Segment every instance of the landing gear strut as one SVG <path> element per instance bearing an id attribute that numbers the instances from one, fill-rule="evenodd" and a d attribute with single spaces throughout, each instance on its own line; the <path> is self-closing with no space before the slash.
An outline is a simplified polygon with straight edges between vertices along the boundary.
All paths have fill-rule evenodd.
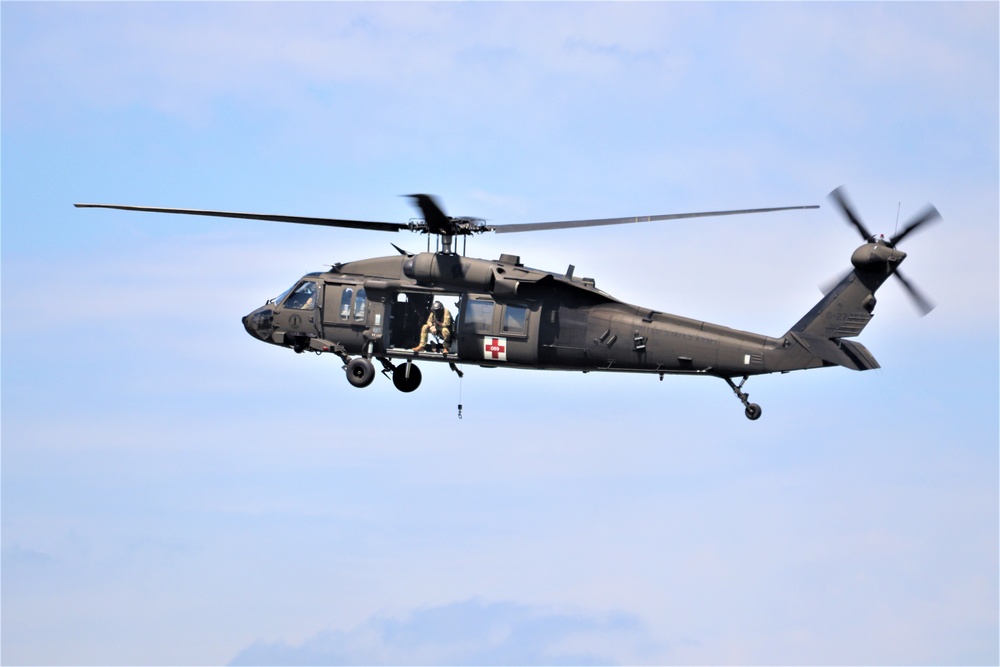
<path id="1" fill-rule="evenodd" d="M 724 377 L 725 380 L 745 407 L 745 416 L 751 420 L 758 420 L 762 413 L 761 407 L 757 404 L 749 402 L 749 394 L 742 391 L 742 387 L 747 380 L 749 376 L 745 375 L 739 384 L 735 384 L 730 377 Z"/>

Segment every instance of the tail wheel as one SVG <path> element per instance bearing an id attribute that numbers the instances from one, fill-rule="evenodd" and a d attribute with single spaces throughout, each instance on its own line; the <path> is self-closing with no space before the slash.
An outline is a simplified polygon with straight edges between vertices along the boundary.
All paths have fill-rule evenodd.
<path id="1" fill-rule="evenodd" d="M 367 358 L 359 357 L 351 360 L 346 367 L 346 373 L 348 381 L 355 387 L 362 388 L 369 386 L 374 380 L 376 371 L 371 361 Z"/>
<path id="2" fill-rule="evenodd" d="M 737 397 L 745 407 L 745 416 L 752 421 L 759 419 L 762 413 L 762 409 L 758 404 L 749 402 L 749 395 L 741 390 L 750 375 L 744 375 L 739 384 L 734 383 L 731 377 L 722 377 L 729 385 Z"/>

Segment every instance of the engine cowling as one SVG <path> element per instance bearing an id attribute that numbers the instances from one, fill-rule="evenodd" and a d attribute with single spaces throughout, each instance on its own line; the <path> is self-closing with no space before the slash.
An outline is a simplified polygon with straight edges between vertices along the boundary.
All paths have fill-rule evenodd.
<path id="1" fill-rule="evenodd" d="M 494 283 L 494 262 L 478 259 L 462 257 L 457 255 L 436 253 L 420 253 L 404 261 L 403 272 L 405 276 L 423 285 L 444 286 L 473 291 L 491 291 Z"/>
<path id="2" fill-rule="evenodd" d="M 467 291 L 490 293 L 497 301 L 533 301 L 542 297 L 546 289 L 552 289 L 554 280 L 551 274 L 523 267 L 518 263 L 518 258 L 504 255 L 499 261 L 493 261 L 463 257 L 451 254 L 435 253 L 421 253 L 408 258 L 403 264 L 403 274 L 422 285 Z"/>

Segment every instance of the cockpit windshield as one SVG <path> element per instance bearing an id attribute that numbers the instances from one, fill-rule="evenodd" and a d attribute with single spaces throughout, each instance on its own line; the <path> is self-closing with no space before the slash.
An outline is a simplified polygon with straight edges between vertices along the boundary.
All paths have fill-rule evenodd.
<path id="1" fill-rule="evenodd" d="M 306 281 L 289 290 L 273 301 L 277 304 L 282 305 L 286 308 L 295 308 L 301 310 L 308 310 L 316 307 L 316 283 L 310 281 Z"/>
<path id="2" fill-rule="evenodd" d="M 289 295 L 298 284 L 297 282 L 287 289 L 278 296 L 268 301 L 269 304 L 278 305 Z"/>

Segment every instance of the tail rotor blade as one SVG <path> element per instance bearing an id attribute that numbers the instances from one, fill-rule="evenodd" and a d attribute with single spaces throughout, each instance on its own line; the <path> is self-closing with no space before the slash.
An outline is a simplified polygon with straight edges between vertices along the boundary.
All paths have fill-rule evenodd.
<path id="1" fill-rule="evenodd" d="M 925 224 L 933 222 L 937 220 L 941 217 L 938 211 L 933 205 L 929 205 L 922 213 L 917 216 L 906 225 L 903 230 L 890 239 L 889 246 L 894 246 L 910 233 Z"/>
<path id="2" fill-rule="evenodd" d="M 933 303 L 897 270 L 895 274 L 899 279 L 913 300 L 918 309 L 921 311 L 922 317 L 931 312 L 936 307 Z"/>
<path id="3" fill-rule="evenodd" d="M 861 221 L 847 200 L 843 187 L 841 186 L 832 191 L 829 196 L 832 199 L 838 204 L 851 224 L 856 227 L 865 241 L 869 241 L 872 237 L 872 235 Z"/>
<path id="4" fill-rule="evenodd" d="M 818 286 L 823 294 L 827 294 L 831 292 L 845 280 L 848 276 L 852 275 L 853 270 L 842 273 L 823 282 Z"/>

